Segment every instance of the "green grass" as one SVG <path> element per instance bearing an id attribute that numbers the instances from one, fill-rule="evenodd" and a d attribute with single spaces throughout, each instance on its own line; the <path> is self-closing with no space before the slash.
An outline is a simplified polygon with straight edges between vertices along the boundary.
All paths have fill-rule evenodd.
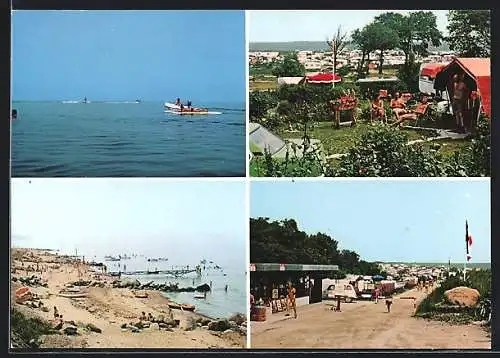
<path id="1" fill-rule="evenodd" d="M 250 91 L 270 90 L 273 90 L 277 88 L 277 84 L 276 81 L 250 81 L 249 83 L 249 87 Z"/>
<path id="2" fill-rule="evenodd" d="M 346 153 L 348 149 L 354 146 L 357 140 L 371 128 L 371 124 L 359 123 L 354 127 L 342 127 L 339 129 L 335 129 L 332 122 L 318 122 L 310 132 L 311 139 L 312 138 L 321 140 L 322 143 L 327 155 L 342 153 Z M 428 135 L 425 132 L 408 129 L 404 129 L 410 140 L 422 139 Z M 283 138 L 301 138 L 304 134 L 301 132 L 287 132 L 283 129 L 281 129 L 278 134 Z"/>
<path id="3" fill-rule="evenodd" d="M 45 335 L 53 333 L 52 329 L 49 323 L 37 318 L 31 318 L 27 317 L 22 313 L 13 307 L 11 310 L 11 318 L 10 322 L 11 326 L 11 332 L 13 337 L 16 341 L 16 345 L 20 345 L 22 347 L 26 347 L 33 346 L 29 343 L 32 339 L 36 341 L 35 342 L 39 339 L 41 335 Z"/>
<path id="4" fill-rule="evenodd" d="M 471 143 L 471 141 L 466 139 L 444 139 L 440 140 L 437 140 L 425 143 L 424 144 L 425 147 L 430 148 L 437 143 L 441 145 L 439 152 L 445 156 L 450 157 L 454 155 L 455 151 L 464 152 L 468 147 Z"/>

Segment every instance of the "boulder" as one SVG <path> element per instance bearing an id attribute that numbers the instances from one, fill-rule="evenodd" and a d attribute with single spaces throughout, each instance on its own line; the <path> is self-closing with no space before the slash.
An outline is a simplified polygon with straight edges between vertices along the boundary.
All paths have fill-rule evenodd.
<path id="1" fill-rule="evenodd" d="M 246 316 L 245 316 L 242 314 L 238 313 L 233 315 L 229 318 L 229 321 L 234 321 L 237 325 L 241 325 L 242 323 L 246 321 Z"/>
<path id="2" fill-rule="evenodd" d="M 202 326 L 208 326 L 209 323 L 213 321 L 207 318 L 202 318 L 202 322 L 201 320 Z"/>
<path id="3" fill-rule="evenodd" d="M 157 324 L 159 325 L 159 327 L 164 329 L 169 328 L 169 325 L 165 323 L 161 322 Z"/>
<path id="4" fill-rule="evenodd" d="M 233 330 L 229 329 L 225 330 L 224 329 L 223 334 L 228 334 L 234 332 Z"/>
<path id="5" fill-rule="evenodd" d="M 196 320 L 191 317 L 188 317 L 185 322 L 183 326 L 184 326 L 183 329 L 185 331 L 191 331 L 197 328 L 197 325 Z"/>
<path id="6" fill-rule="evenodd" d="M 209 285 L 207 284 L 203 284 L 201 285 L 197 287 L 196 286 L 196 291 L 201 292 L 207 292 L 211 291 L 211 289 Z"/>
<path id="7" fill-rule="evenodd" d="M 150 327 L 148 328 L 152 331 L 159 331 L 160 329 L 160 327 L 158 323 L 151 323 Z"/>
<path id="8" fill-rule="evenodd" d="M 127 278 L 123 278 L 115 282 L 114 286 L 121 288 L 130 288 L 135 289 L 140 287 L 141 286 L 140 282 L 136 279 Z"/>
<path id="9" fill-rule="evenodd" d="M 214 321 L 209 323 L 208 325 L 208 329 L 212 331 L 217 331 L 222 332 L 230 328 L 230 325 L 228 321 L 226 320 L 217 320 L 219 321 Z"/>
<path id="10" fill-rule="evenodd" d="M 102 330 L 93 324 L 91 323 L 90 323 L 86 326 L 91 332 L 102 333 Z"/>
<path id="11" fill-rule="evenodd" d="M 460 286 L 461 287 L 456 287 L 452 289 L 445 291 L 444 295 L 448 302 L 458 305 L 466 307 L 472 307 L 476 306 L 480 298 L 480 294 L 478 290 L 466 287 Z"/>
<path id="12" fill-rule="evenodd" d="M 68 326 L 63 329 L 64 334 L 69 335 L 76 335 L 77 333 L 77 327 L 72 326 Z"/>

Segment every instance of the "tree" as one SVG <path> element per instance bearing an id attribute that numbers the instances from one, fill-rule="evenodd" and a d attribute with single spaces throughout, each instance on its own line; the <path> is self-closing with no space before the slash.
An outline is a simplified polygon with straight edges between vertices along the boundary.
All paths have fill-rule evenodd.
<path id="1" fill-rule="evenodd" d="M 277 77 L 296 77 L 305 75 L 305 68 L 298 60 L 297 54 L 294 52 L 290 53 L 286 53 L 281 61 L 277 61 L 273 69 L 272 74 Z"/>
<path id="2" fill-rule="evenodd" d="M 362 29 L 358 29 L 354 30 L 351 36 L 351 39 L 353 43 L 358 49 L 362 51 L 362 55 L 361 59 L 358 64 L 357 70 L 358 78 L 360 78 L 362 74 L 364 64 L 366 56 L 373 49 L 369 46 L 371 45 L 368 38 L 366 31 L 366 26 Z"/>
<path id="3" fill-rule="evenodd" d="M 437 27 L 435 14 L 430 11 L 418 11 L 412 12 L 407 15 L 403 15 L 398 13 L 388 12 L 375 17 L 375 22 L 380 23 L 394 30 L 398 33 L 399 41 L 398 47 L 405 53 L 405 64 L 409 63 L 412 54 L 424 56 L 428 53 L 428 48 L 431 43 L 434 46 L 439 46 L 443 37 Z"/>
<path id="4" fill-rule="evenodd" d="M 365 29 L 368 42 L 372 48 L 380 51 L 379 60 L 379 74 L 382 74 L 382 69 L 384 58 L 384 51 L 392 49 L 399 45 L 399 36 L 397 32 L 394 28 L 390 27 L 379 22 L 373 22 L 366 26 Z"/>
<path id="5" fill-rule="evenodd" d="M 346 37 L 347 37 L 347 33 L 342 33 L 341 28 L 342 27 L 338 26 L 336 34 L 331 38 L 333 39 L 325 41 L 327 42 L 327 43 L 330 47 L 332 51 L 333 55 L 333 72 L 335 75 L 336 71 L 337 61 L 338 56 L 342 53 L 345 48 L 347 44 Z"/>
<path id="6" fill-rule="evenodd" d="M 489 57 L 491 52 L 491 38 L 490 31 L 491 19 L 489 10 L 452 10 L 448 12 L 448 23 L 447 28 L 449 35 L 446 39 L 451 49 L 457 52 L 460 56 L 467 57 Z"/>

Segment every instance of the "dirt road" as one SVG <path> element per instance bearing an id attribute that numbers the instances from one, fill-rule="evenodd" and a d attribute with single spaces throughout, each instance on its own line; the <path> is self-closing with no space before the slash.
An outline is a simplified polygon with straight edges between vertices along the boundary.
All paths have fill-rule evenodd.
<path id="1" fill-rule="evenodd" d="M 414 303 L 412 299 L 404 299 L 400 297 L 416 297 L 418 301 L 424 297 L 423 293 L 413 290 L 394 297 L 391 312 L 388 314 L 383 300 L 377 302 L 363 301 L 342 305 L 341 312 L 332 311 L 324 302 L 316 304 L 298 307 L 298 319 L 286 317 L 281 313 L 270 315 L 267 322 L 251 322 L 251 348 L 323 348 L 366 349 L 372 348 L 385 349 L 455 349 L 467 348 L 491 349 L 491 340 L 488 335 L 479 325 L 450 325 L 445 323 L 426 320 L 412 317 L 414 310 Z"/>

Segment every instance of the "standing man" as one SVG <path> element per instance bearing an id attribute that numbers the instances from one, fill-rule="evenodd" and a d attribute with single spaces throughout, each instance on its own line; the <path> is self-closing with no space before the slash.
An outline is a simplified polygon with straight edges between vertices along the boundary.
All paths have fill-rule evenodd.
<path id="1" fill-rule="evenodd" d="M 289 303 L 288 307 L 293 309 L 294 313 L 294 318 L 297 318 L 296 303 L 296 290 L 293 286 L 291 282 L 289 282 L 288 287 L 288 299 Z"/>
<path id="2" fill-rule="evenodd" d="M 466 109 L 466 104 L 468 97 L 467 93 L 468 89 L 463 80 L 465 74 L 461 73 L 462 74 L 455 74 L 453 77 L 453 99 L 452 103 L 453 109 L 455 115 L 457 126 L 458 131 L 465 134 L 464 117 L 464 113 Z"/>

